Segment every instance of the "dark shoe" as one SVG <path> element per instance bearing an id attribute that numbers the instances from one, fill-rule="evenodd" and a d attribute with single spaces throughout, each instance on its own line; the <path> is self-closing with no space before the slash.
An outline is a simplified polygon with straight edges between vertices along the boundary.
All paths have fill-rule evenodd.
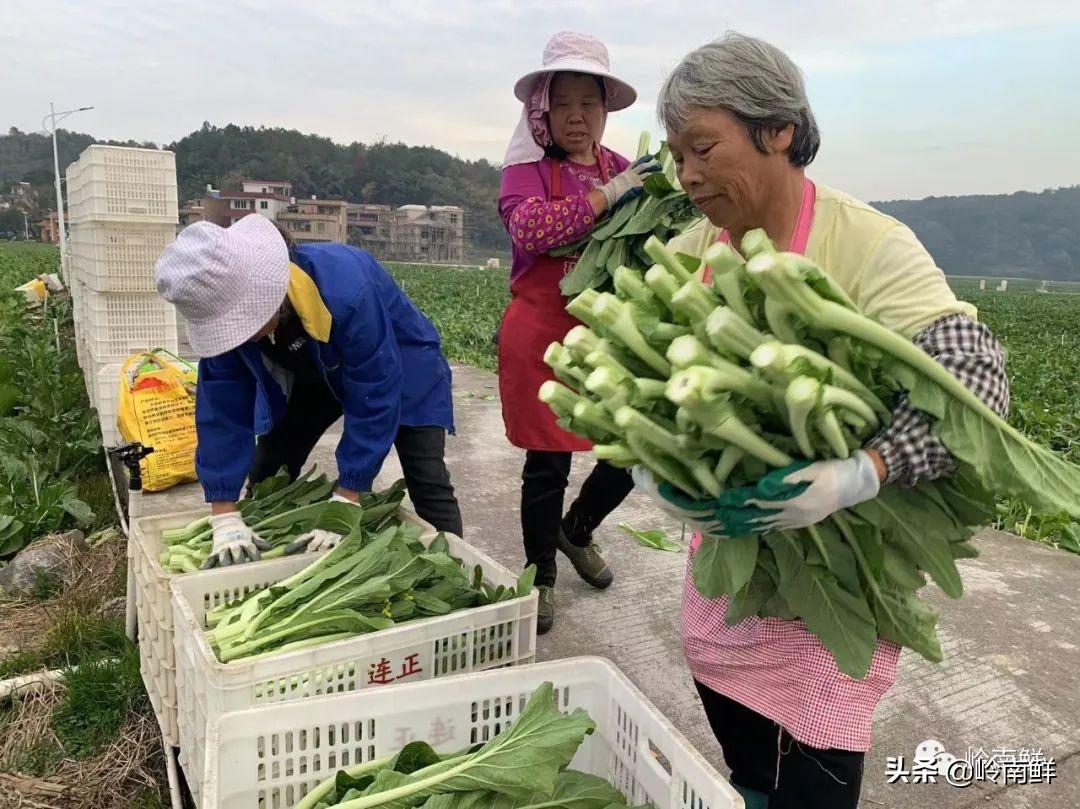
<path id="1" fill-rule="evenodd" d="M 555 617 L 555 598 L 554 589 L 548 586 L 540 585 L 537 586 L 538 594 L 538 602 L 537 635 L 546 634 L 552 628 Z"/>
<path id="2" fill-rule="evenodd" d="M 570 543 L 564 531 L 560 529 L 557 543 L 558 549 L 568 557 L 575 569 L 582 579 L 592 586 L 598 589 L 605 589 L 613 583 L 614 575 L 600 554 L 598 546 L 593 542 L 583 548 Z"/>

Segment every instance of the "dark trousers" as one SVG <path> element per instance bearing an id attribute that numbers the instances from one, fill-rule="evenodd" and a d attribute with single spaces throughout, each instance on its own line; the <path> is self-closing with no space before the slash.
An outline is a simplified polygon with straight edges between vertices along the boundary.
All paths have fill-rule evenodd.
<path id="1" fill-rule="evenodd" d="M 269 433 L 259 439 L 248 479 L 253 484 L 272 476 L 284 465 L 293 480 L 297 477 L 315 445 L 322 436 L 342 415 L 342 405 L 323 381 L 299 381 L 293 387 L 284 416 Z M 438 530 L 462 535 L 462 519 L 444 458 L 446 433 L 441 426 L 412 427 L 402 425 L 398 430 L 394 443 L 401 464 L 408 493 L 418 516 L 430 523 Z"/>
<path id="2" fill-rule="evenodd" d="M 556 553 L 558 534 L 561 527 L 571 543 L 585 548 L 591 541 L 593 532 L 607 516 L 622 502 L 634 486 L 628 470 L 616 468 L 605 462 L 598 462 L 584 483 L 578 496 L 564 517 L 563 512 L 564 497 L 571 465 L 572 453 L 528 450 L 522 476 L 521 520 L 527 564 L 537 565 L 537 585 L 554 586 L 556 578 Z"/>
<path id="3" fill-rule="evenodd" d="M 775 722 L 745 706 L 695 682 L 712 730 L 723 750 L 725 762 L 731 770 L 731 782 L 736 786 L 756 791 L 768 796 L 768 809 L 855 809 L 859 803 L 864 753 L 834 749 L 818 749 L 797 742 Z"/>

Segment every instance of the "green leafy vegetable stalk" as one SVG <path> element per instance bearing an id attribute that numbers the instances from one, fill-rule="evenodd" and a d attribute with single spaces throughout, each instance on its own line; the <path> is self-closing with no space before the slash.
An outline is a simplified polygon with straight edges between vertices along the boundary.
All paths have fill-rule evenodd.
<path id="1" fill-rule="evenodd" d="M 594 775 L 567 769 L 582 743 L 595 730 L 595 724 L 581 708 L 565 714 L 557 709 L 553 686 L 548 682 L 537 689 L 513 724 L 478 749 L 442 756 L 424 742 L 412 742 L 392 758 L 368 763 L 342 771 L 313 789 L 295 809 L 371 809 L 375 807 L 445 809 L 626 809 L 625 797 L 607 781 Z"/>

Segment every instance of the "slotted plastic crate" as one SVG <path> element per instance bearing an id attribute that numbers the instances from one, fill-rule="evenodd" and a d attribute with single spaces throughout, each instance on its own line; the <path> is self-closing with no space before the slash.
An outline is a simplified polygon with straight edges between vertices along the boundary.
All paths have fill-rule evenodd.
<path id="1" fill-rule="evenodd" d="M 208 508 L 157 516 L 137 518 L 132 525 L 128 546 L 128 554 L 135 587 L 141 671 L 166 744 L 178 747 L 180 743 L 177 715 L 176 657 L 174 647 L 174 621 L 170 583 L 173 579 L 212 576 L 220 571 L 210 571 L 173 576 L 162 568 L 159 558 L 164 547 L 160 536 L 164 530 L 181 527 L 208 515 Z M 290 561 L 305 566 L 301 557 L 293 557 L 289 560 L 268 560 L 231 568 L 235 573 L 243 572 L 260 579 L 257 569 Z M 397 515 L 400 520 L 421 526 L 425 536 L 434 536 L 436 532 L 432 526 L 419 518 L 409 508 L 399 507 Z M 312 561 L 318 555 L 307 555 L 306 562 Z"/>
<path id="2" fill-rule="evenodd" d="M 181 762 L 193 794 L 198 794 L 205 765 L 207 724 L 223 713 L 265 704 L 301 700 L 328 693 L 346 692 L 531 662 L 535 659 L 537 606 L 537 592 L 509 601 L 409 622 L 393 628 L 328 643 L 322 646 L 256 659 L 219 663 L 204 633 L 206 612 L 215 606 L 290 577 L 307 565 L 304 559 L 285 559 L 253 569 L 214 571 L 201 576 L 172 581 Z M 452 553 L 470 569 L 480 564 L 486 581 L 495 586 L 516 584 L 518 576 L 456 536 L 448 535 Z"/>
<path id="3" fill-rule="evenodd" d="M 119 388 L 122 363 L 112 363 L 101 365 L 90 363 L 84 370 L 90 382 L 90 403 L 97 410 L 104 446 L 109 447 L 122 443 L 117 423 L 119 400 Z"/>
<path id="4" fill-rule="evenodd" d="M 72 267 L 77 278 L 89 289 L 98 292 L 155 292 L 154 277 L 154 266 L 165 247 L 176 239 L 176 226 L 168 223 L 99 222 L 91 221 L 73 225 L 69 239 Z"/>
<path id="5" fill-rule="evenodd" d="M 69 220 L 74 224 L 93 221 L 178 223 L 178 207 L 175 156 L 172 152 L 138 148 L 92 145 L 83 151 L 78 160 L 71 164 L 66 171 Z"/>
<path id="6" fill-rule="evenodd" d="M 134 353 L 160 347 L 176 352 L 178 348 L 178 335 L 175 307 L 155 293 L 145 292 L 96 292 L 85 287 L 80 294 L 88 352 L 100 363 L 122 361 Z"/>
<path id="7" fill-rule="evenodd" d="M 743 809 L 743 801 L 736 791 L 612 663 L 601 658 L 581 657 L 373 691 L 362 691 L 224 714 L 210 729 L 203 806 L 218 809 L 286 809 L 295 805 L 309 790 L 343 768 L 395 754 L 407 741 L 426 740 L 445 753 L 487 741 L 513 724 L 535 689 L 547 681 L 554 685 L 560 710 L 586 709 L 596 725 L 596 732 L 585 738 L 570 767 L 604 778 L 622 792 L 631 806 L 650 803 L 658 809 Z"/>

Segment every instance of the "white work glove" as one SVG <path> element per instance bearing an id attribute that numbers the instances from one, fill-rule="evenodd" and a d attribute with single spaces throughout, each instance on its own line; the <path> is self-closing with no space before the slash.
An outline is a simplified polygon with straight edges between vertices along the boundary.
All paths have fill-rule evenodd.
<path id="1" fill-rule="evenodd" d="M 645 155 L 598 189 L 604 196 L 607 203 L 607 209 L 611 210 L 624 203 L 639 196 L 643 193 L 644 181 L 649 174 L 661 171 L 661 164 L 652 155 Z"/>
<path id="2" fill-rule="evenodd" d="M 818 523 L 839 510 L 850 507 L 876 497 L 880 489 L 880 481 L 877 470 L 869 454 L 859 449 L 846 459 L 835 459 L 815 462 L 798 469 L 783 477 L 782 484 L 794 486 L 809 484 L 802 493 L 783 499 L 748 499 L 747 505 L 778 512 L 755 520 L 765 530 L 786 530 L 802 528 Z"/>
<path id="3" fill-rule="evenodd" d="M 323 529 L 315 529 L 308 534 L 301 537 L 289 547 L 295 552 L 303 546 L 308 554 L 332 549 L 344 538 L 341 534 Z M 358 505 L 345 497 L 335 492 L 330 499 L 330 502 L 340 502 Z"/>
<path id="4" fill-rule="evenodd" d="M 213 531 L 211 554 L 202 565 L 202 569 L 217 567 L 224 567 L 251 561 L 258 561 L 261 556 L 260 551 L 270 550 L 270 545 L 259 537 L 244 523 L 241 515 L 238 511 L 212 516 L 209 521 Z"/>

